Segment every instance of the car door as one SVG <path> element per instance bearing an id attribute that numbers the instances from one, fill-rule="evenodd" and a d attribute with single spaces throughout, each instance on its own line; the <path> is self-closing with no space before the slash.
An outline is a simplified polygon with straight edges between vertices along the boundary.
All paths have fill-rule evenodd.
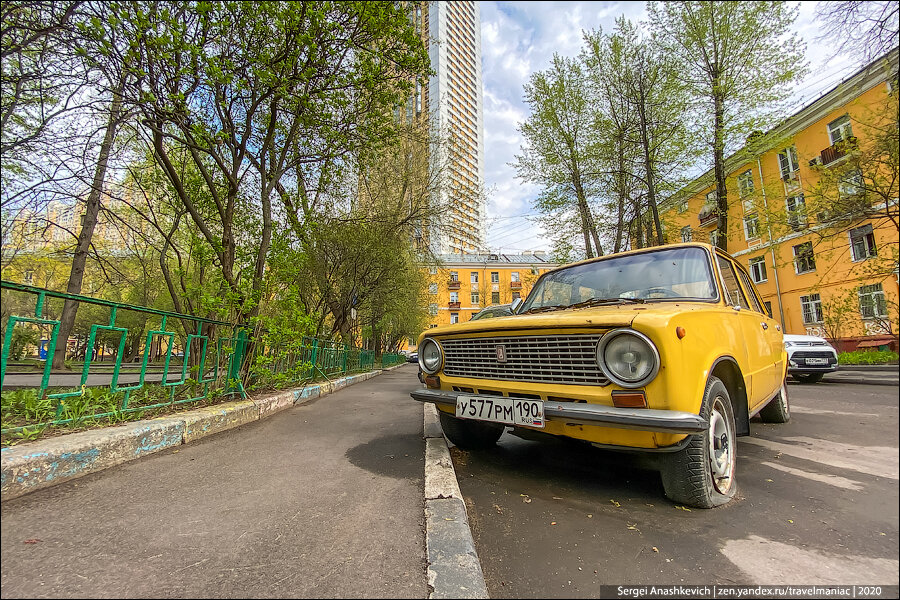
<path id="1" fill-rule="evenodd" d="M 770 398 L 773 392 L 772 381 L 773 357 L 767 333 L 768 324 L 760 318 L 760 314 L 752 309 L 746 293 L 740 285 L 738 273 L 732 260 L 724 255 L 716 253 L 717 259 L 727 299 L 735 311 L 735 320 L 739 323 L 746 349 L 747 363 L 740 366 L 747 384 L 748 404 L 751 411 Z"/>
<path id="2" fill-rule="evenodd" d="M 785 357 L 783 337 L 780 324 L 767 313 L 762 303 L 761 296 L 753 284 L 749 275 L 740 263 L 734 262 L 742 285 L 747 293 L 751 306 L 751 310 L 758 314 L 761 326 L 764 331 L 771 353 L 772 364 L 767 378 L 768 382 L 768 387 L 771 391 L 770 398 L 782 386 L 784 378 Z"/>

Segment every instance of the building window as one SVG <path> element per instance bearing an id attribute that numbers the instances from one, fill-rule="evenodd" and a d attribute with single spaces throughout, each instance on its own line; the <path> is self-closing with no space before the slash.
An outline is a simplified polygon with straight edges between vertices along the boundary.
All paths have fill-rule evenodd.
<path id="1" fill-rule="evenodd" d="M 793 251 L 795 267 L 795 273 L 800 274 L 815 271 L 816 268 L 814 254 L 811 242 L 805 242 L 793 247 Z"/>
<path id="2" fill-rule="evenodd" d="M 510 276 L 511 278 L 511 282 L 518 282 L 520 281 L 519 276 L 519 272 L 515 271 L 511 272 Z"/>
<path id="3" fill-rule="evenodd" d="M 871 223 L 861 227 L 853 229 L 849 232 L 852 257 L 853 261 L 858 261 L 870 258 L 877 255 L 873 229 Z"/>
<path id="4" fill-rule="evenodd" d="M 761 256 L 749 259 L 750 274 L 754 282 L 758 284 L 767 281 L 767 273 L 765 261 L 765 258 Z"/>
<path id="5" fill-rule="evenodd" d="M 431 275 L 436 275 L 438 271 L 437 269 L 438 268 L 433 266 L 429 268 L 429 271 Z"/>
<path id="6" fill-rule="evenodd" d="M 859 169 L 855 169 L 841 176 L 838 186 L 840 199 L 845 199 L 864 195 L 865 190 L 862 173 Z"/>
<path id="7" fill-rule="evenodd" d="M 479 292 L 475 291 L 471 293 L 471 304 L 476 305 L 479 303 Z"/>
<path id="8" fill-rule="evenodd" d="M 491 272 L 491 283 L 494 284 L 498 284 L 499 282 L 499 272 Z"/>
<path id="9" fill-rule="evenodd" d="M 478 272 L 471 272 L 470 279 L 471 283 L 477 284 L 479 281 L 479 276 Z"/>
<path id="10" fill-rule="evenodd" d="M 450 297 L 449 302 L 454 303 L 459 302 L 459 296 L 458 292 L 454 291 L 453 291 L 451 292 L 450 293 Z"/>
<path id="11" fill-rule="evenodd" d="M 759 238 L 759 220 L 757 214 L 751 214 L 753 215 L 746 216 L 744 220 L 744 225 L 745 235 L 747 240 L 755 239 Z"/>
<path id="12" fill-rule="evenodd" d="M 798 231 L 806 226 L 807 222 L 806 215 L 805 197 L 802 194 L 786 198 L 786 206 L 789 226 L 795 231 Z"/>
<path id="13" fill-rule="evenodd" d="M 438 284 L 436 283 L 430 283 L 429 286 L 429 293 L 432 294 L 437 294 L 438 292 Z"/>
<path id="14" fill-rule="evenodd" d="M 714 230 L 709 233 L 709 243 L 714 246 L 718 246 L 719 234 L 718 228 Z"/>
<path id="15" fill-rule="evenodd" d="M 717 205 L 717 199 L 716 190 L 712 190 L 706 194 L 706 204 L 709 205 Z"/>
<path id="16" fill-rule="evenodd" d="M 459 314 L 454 312 L 450 314 L 450 324 L 454 324 L 459 322 Z"/>
<path id="17" fill-rule="evenodd" d="M 785 149 L 778 154 L 779 164 L 782 178 L 785 182 L 790 181 L 796 178 L 796 173 L 799 168 L 799 163 L 796 148 L 793 146 Z"/>
<path id="18" fill-rule="evenodd" d="M 512 300 L 515 300 L 520 298 L 520 292 L 516 291 L 513 291 L 512 294 Z"/>
<path id="19" fill-rule="evenodd" d="M 429 306 L 429 314 L 433 316 L 437 315 L 438 313 L 438 305 L 435 303 L 431 303 Z"/>
<path id="20" fill-rule="evenodd" d="M 751 170 L 747 170 L 739 175 L 737 179 L 739 194 L 741 198 L 752 195 L 754 191 L 754 184 Z"/>
<path id="21" fill-rule="evenodd" d="M 842 140 L 852 137 L 852 130 L 850 120 L 848 115 L 845 115 L 833 121 L 828 124 L 828 129 L 829 135 L 832 145 Z"/>
<path id="22" fill-rule="evenodd" d="M 684 200 L 679 201 L 678 208 L 678 213 L 683 213 L 687 211 L 689 207 L 689 205 L 688 200 L 684 199 Z"/>
<path id="23" fill-rule="evenodd" d="M 491 303 L 496 305 L 500 303 L 500 293 L 498 292 L 492 292 L 491 297 Z"/>
<path id="24" fill-rule="evenodd" d="M 882 286 L 879 282 L 879 284 L 861 285 L 858 292 L 861 316 L 865 319 L 869 319 L 877 317 L 887 317 L 887 312 L 886 301 Z"/>
<path id="25" fill-rule="evenodd" d="M 450 280 L 455 282 L 458 281 L 458 272 L 456 271 L 451 271 L 450 274 Z"/>
<path id="26" fill-rule="evenodd" d="M 682 242 L 688 242 L 692 241 L 692 232 L 690 226 L 686 226 L 681 229 L 681 238 Z"/>
<path id="27" fill-rule="evenodd" d="M 808 324 L 821 323 L 823 320 L 820 295 L 817 293 L 812 294 L 800 297 L 803 323 Z"/>

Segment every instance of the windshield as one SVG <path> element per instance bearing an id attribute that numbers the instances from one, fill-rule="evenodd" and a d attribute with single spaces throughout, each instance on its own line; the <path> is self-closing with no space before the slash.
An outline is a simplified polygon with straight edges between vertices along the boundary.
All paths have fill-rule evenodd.
<path id="1" fill-rule="evenodd" d="M 701 248 L 673 248 L 611 258 L 561 269 L 547 274 L 539 280 L 522 307 L 519 314 L 540 309 L 563 308 L 579 304 L 586 306 L 606 303 L 669 300 L 714 300 L 717 296 L 711 273 L 708 254 Z"/>

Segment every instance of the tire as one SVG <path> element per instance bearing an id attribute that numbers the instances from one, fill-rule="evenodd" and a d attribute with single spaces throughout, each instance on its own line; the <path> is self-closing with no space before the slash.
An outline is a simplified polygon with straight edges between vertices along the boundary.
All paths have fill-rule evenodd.
<path id="1" fill-rule="evenodd" d="M 505 426 L 501 424 L 482 421 L 470 420 L 457 418 L 439 410 L 439 417 L 442 428 L 448 439 L 461 449 L 468 450 L 486 449 L 494 446 L 505 430 Z"/>
<path id="2" fill-rule="evenodd" d="M 824 377 L 824 373 L 809 373 L 807 374 L 795 374 L 792 376 L 802 383 L 811 384 L 817 383 L 821 381 Z"/>
<path id="3" fill-rule="evenodd" d="M 700 414 L 709 425 L 706 431 L 692 435 L 686 447 L 670 455 L 665 455 L 661 470 L 661 477 L 666 496 L 675 503 L 700 508 L 711 508 L 726 504 L 734 497 L 736 489 L 735 478 L 736 440 L 734 413 L 729 393 L 722 381 L 715 377 L 710 377 L 704 396 Z"/>
<path id="4" fill-rule="evenodd" d="M 790 412 L 787 386 L 783 384 L 778 395 L 769 402 L 759 413 L 763 422 L 770 423 L 787 423 L 790 419 Z"/>

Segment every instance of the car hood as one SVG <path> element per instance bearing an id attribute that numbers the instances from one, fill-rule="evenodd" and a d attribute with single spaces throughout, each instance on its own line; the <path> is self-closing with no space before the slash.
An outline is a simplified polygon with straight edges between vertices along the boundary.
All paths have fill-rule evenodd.
<path id="1" fill-rule="evenodd" d="M 807 335 L 789 334 L 785 334 L 783 337 L 785 342 L 822 342 L 829 343 L 824 338 L 820 337 Z"/>
<path id="2" fill-rule="evenodd" d="M 428 329 L 421 337 L 439 337 L 492 332 L 520 331 L 525 330 L 569 329 L 626 327 L 631 326 L 635 319 L 644 315 L 665 319 L 686 311 L 709 309 L 712 303 L 680 302 L 651 302 L 644 304 L 621 304 L 575 309 L 567 309 L 530 314 L 508 316 L 465 322 Z"/>

